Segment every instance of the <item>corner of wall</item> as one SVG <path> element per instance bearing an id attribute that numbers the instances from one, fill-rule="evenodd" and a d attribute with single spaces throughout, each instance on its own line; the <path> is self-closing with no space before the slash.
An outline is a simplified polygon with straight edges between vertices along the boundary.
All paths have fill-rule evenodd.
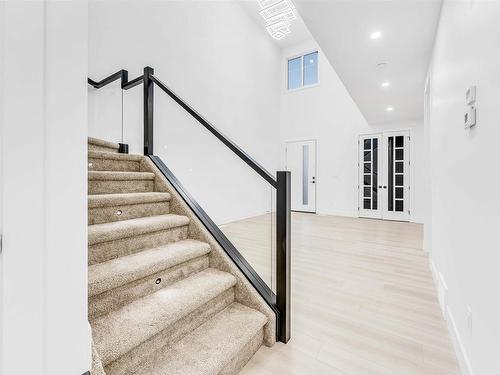
<path id="1" fill-rule="evenodd" d="M 447 326 L 460 369 L 463 375 L 474 375 L 471 362 L 464 345 L 457 326 L 455 320 L 451 307 L 448 305 L 447 300 L 448 289 L 443 274 L 438 269 L 434 261 L 431 253 L 429 256 L 429 264 L 435 287 L 438 293 L 443 316 L 446 322 Z M 445 296 L 441 296 L 443 292 Z"/>
<path id="2" fill-rule="evenodd" d="M 448 328 L 455 351 L 459 365 L 463 375 L 474 375 L 471 362 L 464 345 L 455 322 L 451 308 L 447 306 L 445 319 L 447 323 Z"/>

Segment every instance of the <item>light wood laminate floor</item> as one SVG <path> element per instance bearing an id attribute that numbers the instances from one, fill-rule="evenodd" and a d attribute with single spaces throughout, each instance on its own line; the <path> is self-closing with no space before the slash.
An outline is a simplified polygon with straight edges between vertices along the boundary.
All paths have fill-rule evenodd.
<path id="1" fill-rule="evenodd" d="M 347 374 L 364 375 L 374 374 L 393 375 L 416 374 L 423 375 L 460 373 L 446 326 L 441 314 L 426 255 L 422 249 L 423 228 L 420 224 L 292 213 L 292 340 L 286 345 L 279 343 L 272 348 L 262 347 L 240 374 Z M 273 232 L 269 215 L 223 225 L 223 230 L 267 281 L 272 279 L 269 235 Z"/>

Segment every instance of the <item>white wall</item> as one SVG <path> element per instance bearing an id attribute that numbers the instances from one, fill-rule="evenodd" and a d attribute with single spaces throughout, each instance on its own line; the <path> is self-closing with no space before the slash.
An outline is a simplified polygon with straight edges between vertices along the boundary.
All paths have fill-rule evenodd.
<path id="1" fill-rule="evenodd" d="M 89 68 L 91 77 L 99 79 L 121 68 L 128 68 L 131 79 L 141 74 L 144 66 L 153 66 L 156 75 L 204 116 L 272 173 L 278 169 L 280 153 L 278 146 L 280 91 L 280 51 L 263 29 L 250 18 L 236 1 L 188 1 L 148 2 L 127 1 L 113 2 L 91 1 L 89 9 Z M 247 167 L 160 90 L 155 88 L 155 151 L 215 220 L 220 223 L 260 214 L 270 209 L 271 189 L 252 170 Z M 89 135 L 110 138 L 120 133 L 121 117 L 121 90 L 111 88 L 106 91 L 90 90 L 89 109 Z M 132 153 L 142 153 L 142 86 L 124 92 L 124 142 L 130 144 Z"/>
<path id="2" fill-rule="evenodd" d="M 87 317 L 87 254 L 86 157 L 87 112 L 86 108 L 87 40 L 87 2 L 41 2 L 7 2 L 3 4 L 2 40 L 2 96 L 1 130 L 2 212 L 4 247 L 0 256 L 2 296 L 1 305 L 2 331 L 0 372 L 6 375 L 43 374 L 52 375 L 81 374 L 89 369 L 90 345 Z"/>
<path id="3" fill-rule="evenodd" d="M 286 80 L 287 58 L 303 52 L 310 51 L 319 48 L 313 40 L 282 50 L 281 73 L 281 108 L 282 114 L 281 127 L 282 161 L 284 166 L 284 146 L 286 141 L 305 139 L 317 139 L 317 212 L 323 214 L 357 216 L 357 172 L 357 145 L 358 135 L 368 128 L 367 123 L 323 53 L 319 52 L 319 85 L 290 92 L 286 92 Z"/>
<path id="4" fill-rule="evenodd" d="M 431 162 L 431 180 L 432 212 L 430 250 L 432 261 L 448 287 L 446 316 L 457 343 L 461 344 L 461 358 L 469 367 L 469 371 L 477 375 L 500 374 L 500 301 L 498 296 L 500 253 L 498 234 L 500 226 L 498 187 L 500 180 L 497 170 L 498 147 L 500 136 L 500 22 L 500 3 L 476 1 L 444 1 L 430 72 L 430 122 L 429 131 Z M 466 89 L 472 85 L 477 85 L 477 126 L 468 130 L 463 128 Z M 467 305 L 472 309 L 472 327 L 467 321 Z"/>
<path id="5" fill-rule="evenodd" d="M 4 90 L 0 88 L 0 235 L 3 235 L 4 230 L 3 229 L 3 185 L 2 181 L 4 180 L 3 167 L 3 142 L 4 136 L 3 131 L 4 95 Z M 4 58 L 3 58 L 5 51 L 4 47 L 5 27 L 5 3 L 0 1 L 0 87 L 4 87 Z M 2 306 L 4 298 L 3 297 L 3 277 L 0 276 L 0 338 L 4 337 L 4 333 L 3 324 L 4 320 L 3 315 L 4 315 Z M 3 363 L 3 339 L 0 339 L 0 363 Z M 0 274 L 3 273 L 3 258 L 0 254 Z M 4 373 L 3 372 L 0 365 L 0 373 Z M 1 244 L 0 242 L 0 252 L 1 250 Z"/>
<path id="6" fill-rule="evenodd" d="M 414 136 L 415 153 L 413 157 L 415 170 L 415 188 L 413 221 L 423 222 L 424 199 L 420 179 L 423 174 L 421 161 L 423 145 L 423 122 L 419 120 L 402 123 L 378 124 L 368 124 L 331 65 L 320 49 L 319 56 L 319 85 L 290 92 L 286 90 L 287 59 L 298 54 L 318 49 L 318 44 L 313 40 L 282 50 L 281 73 L 281 110 L 282 114 L 280 135 L 282 151 L 281 160 L 284 166 L 284 145 L 286 141 L 305 139 L 317 139 L 317 213 L 324 214 L 350 216 L 358 216 L 358 166 L 358 135 L 373 132 L 388 130 L 411 129 Z"/>
<path id="7" fill-rule="evenodd" d="M 311 40 L 281 51 L 262 28 L 236 2 L 142 2 L 128 1 L 112 2 L 92 1 L 90 5 L 89 64 L 92 78 L 99 79 L 122 68 L 128 68 L 131 79 L 141 74 L 143 66 L 150 65 L 156 69 L 155 74 L 271 172 L 284 167 L 284 141 L 311 138 L 318 139 L 318 212 L 324 214 L 356 216 L 358 203 L 357 138 L 359 134 L 386 129 L 412 128 L 415 132 L 414 145 L 421 151 L 421 120 L 403 124 L 368 125 L 327 59 L 320 53 L 320 82 L 318 86 L 288 93 L 286 89 L 286 57 L 317 48 L 316 42 Z M 155 89 L 155 150 L 217 222 L 222 223 L 259 214 L 270 209 L 271 190 L 262 180 L 246 167 L 163 93 Z M 89 89 L 89 135 L 116 141 L 122 140 L 122 93 L 117 85 L 99 90 Z M 142 153 L 142 88 L 138 87 L 123 93 L 123 142 L 130 144 L 132 153 Z M 423 222 L 423 201 L 418 179 L 422 172 L 418 169 L 415 182 L 413 221 Z M 184 30 L 180 39 L 173 30 Z M 419 152 L 414 159 L 418 168 L 420 156 Z"/>

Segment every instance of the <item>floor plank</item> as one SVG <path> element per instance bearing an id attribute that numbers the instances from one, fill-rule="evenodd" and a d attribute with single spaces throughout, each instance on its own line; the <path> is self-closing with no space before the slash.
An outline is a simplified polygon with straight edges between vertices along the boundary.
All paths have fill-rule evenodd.
<path id="1" fill-rule="evenodd" d="M 286 346 L 279 343 L 272 348 L 262 347 L 243 370 L 241 374 L 360 374 L 405 375 L 460 374 L 446 325 L 441 314 L 426 254 L 422 251 L 423 228 L 420 224 L 296 213 L 292 213 L 292 339 Z M 274 284 L 274 262 L 272 245 L 275 221 L 270 214 L 224 225 L 220 227 L 268 284 Z"/>

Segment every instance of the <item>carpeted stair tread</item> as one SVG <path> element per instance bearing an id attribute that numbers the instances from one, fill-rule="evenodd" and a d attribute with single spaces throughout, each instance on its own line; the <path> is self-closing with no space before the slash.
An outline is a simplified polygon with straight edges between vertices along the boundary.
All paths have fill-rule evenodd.
<path id="1" fill-rule="evenodd" d="M 127 154 L 110 152 L 102 151 L 97 151 L 89 150 L 88 153 L 88 158 L 97 159 L 106 159 L 124 161 L 130 161 L 137 162 L 141 161 L 143 157 L 142 155 L 132 154 Z"/>
<path id="2" fill-rule="evenodd" d="M 88 171 L 88 179 L 92 181 L 104 181 L 113 180 L 117 181 L 140 180 L 154 180 L 154 173 L 146 172 L 137 172 L 115 171 Z"/>
<path id="3" fill-rule="evenodd" d="M 93 296 L 118 287 L 183 263 L 207 254 L 210 252 L 210 246 L 206 243 L 190 239 L 187 239 L 156 248 L 151 249 L 90 266 L 88 275 L 89 291 L 89 296 Z"/>
<path id="4" fill-rule="evenodd" d="M 170 214 L 156 216 L 146 217 L 107 223 L 90 225 L 88 228 L 88 242 L 89 246 L 100 243 L 136 236 L 147 233 L 157 232 L 162 230 L 166 230 L 177 227 L 184 226 L 189 224 L 189 219 L 187 216 Z"/>
<path id="5" fill-rule="evenodd" d="M 170 327 L 180 319 L 196 309 L 202 306 L 223 292 L 233 287 L 236 283 L 236 279 L 232 274 L 209 268 L 149 295 L 134 301 L 127 305 L 106 315 L 91 321 L 94 343 L 104 365 L 108 364 L 160 332 Z"/>
<path id="6" fill-rule="evenodd" d="M 137 193 L 125 193 L 103 194 L 88 195 L 88 207 L 93 208 L 113 206 L 139 204 L 154 203 L 171 201 L 171 194 L 164 192 L 141 192 Z"/>
<path id="7" fill-rule="evenodd" d="M 113 152 L 118 152 L 119 146 L 119 144 L 117 143 L 112 142 L 96 138 L 90 137 L 88 137 L 88 144 L 90 149 L 93 146 L 99 148 L 117 150 Z"/>
<path id="8" fill-rule="evenodd" d="M 267 322 L 267 318 L 262 313 L 235 302 L 216 315 L 169 348 L 161 355 L 157 356 L 156 360 L 134 374 L 137 375 L 192 374 L 218 374 L 238 356 L 241 351 L 245 350 L 245 345 L 253 339 Z"/>

